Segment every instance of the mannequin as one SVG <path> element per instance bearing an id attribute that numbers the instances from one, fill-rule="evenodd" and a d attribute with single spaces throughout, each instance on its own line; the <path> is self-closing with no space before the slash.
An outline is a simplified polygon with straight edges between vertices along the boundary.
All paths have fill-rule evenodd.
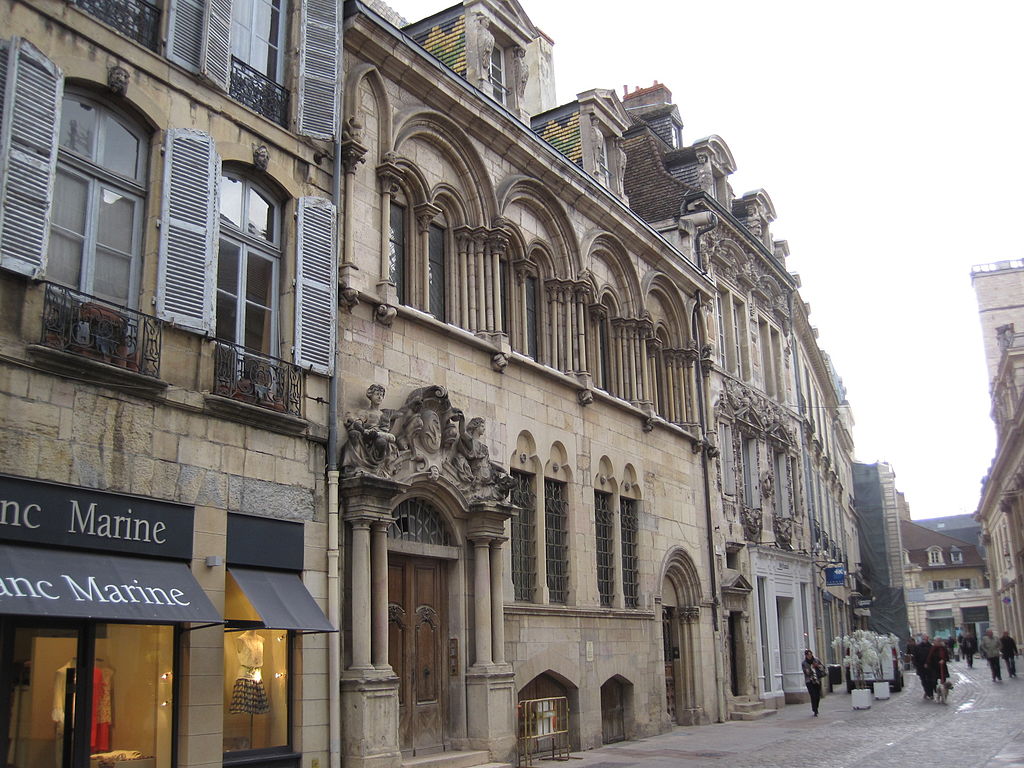
<path id="1" fill-rule="evenodd" d="M 240 667 L 234 686 L 228 712 L 253 715 L 269 713 L 270 706 L 262 679 L 261 669 L 263 665 L 263 638 L 251 629 L 239 635 L 235 641 L 237 657 Z"/>

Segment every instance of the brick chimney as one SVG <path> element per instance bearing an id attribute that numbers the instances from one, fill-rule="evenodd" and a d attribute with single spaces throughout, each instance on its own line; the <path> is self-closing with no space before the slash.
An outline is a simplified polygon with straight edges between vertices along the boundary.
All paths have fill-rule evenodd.
<path id="1" fill-rule="evenodd" d="M 622 102 L 626 109 L 672 104 L 672 95 L 670 90 L 664 85 L 655 80 L 652 86 L 644 88 L 638 86 L 631 93 L 628 86 L 624 85 L 624 94 Z"/>

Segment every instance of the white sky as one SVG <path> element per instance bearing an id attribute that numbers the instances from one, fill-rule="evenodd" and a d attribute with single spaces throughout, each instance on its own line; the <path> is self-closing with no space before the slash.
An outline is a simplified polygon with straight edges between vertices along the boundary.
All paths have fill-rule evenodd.
<path id="1" fill-rule="evenodd" d="M 986 0 L 968 4 L 936 0 L 865 0 L 855 3 L 784 0 L 636 0 L 611 3 L 588 0 L 519 0 L 535 25 L 554 40 L 554 67 L 559 104 L 590 88 L 647 87 L 657 80 L 667 85 L 682 114 L 686 144 L 715 133 L 730 145 L 739 170 L 730 178 L 736 195 L 763 187 L 774 201 L 778 216 L 771 233 L 790 244 L 789 270 L 798 273 L 820 340 L 845 382 L 854 415 L 857 460 L 891 462 L 916 519 L 973 512 L 995 447 L 980 326 L 970 278 L 971 265 L 1024 256 L 1011 225 L 1017 221 L 1024 168 L 1022 82 L 1024 3 Z M 390 0 L 394 9 L 413 22 L 455 3 L 450 0 Z"/>

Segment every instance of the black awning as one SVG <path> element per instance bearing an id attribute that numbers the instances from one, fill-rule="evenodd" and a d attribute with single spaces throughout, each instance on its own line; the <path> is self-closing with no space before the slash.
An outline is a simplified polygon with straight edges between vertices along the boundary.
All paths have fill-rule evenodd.
<path id="1" fill-rule="evenodd" d="M 271 571 L 229 566 L 229 572 L 252 605 L 262 622 L 263 628 L 315 632 L 332 632 L 336 630 L 327 619 L 296 573 Z"/>
<path id="2" fill-rule="evenodd" d="M 48 617 L 82 618 L 124 622 L 163 624 L 188 622 L 219 623 L 223 621 L 185 563 L 174 561 L 108 555 L 62 550 L 0 545 L 0 613 Z"/>

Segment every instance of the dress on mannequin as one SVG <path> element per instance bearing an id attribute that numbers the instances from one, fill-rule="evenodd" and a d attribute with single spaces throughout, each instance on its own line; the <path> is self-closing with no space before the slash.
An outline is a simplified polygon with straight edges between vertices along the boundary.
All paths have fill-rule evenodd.
<path id="1" fill-rule="evenodd" d="M 255 631 L 249 630 L 236 637 L 236 651 L 240 669 L 235 682 L 228 712 L 238 714 L 264 714 L 269 712 L 270 706 L 262 679 L 261 669 L 263 665 L 263 639 Z"/>

